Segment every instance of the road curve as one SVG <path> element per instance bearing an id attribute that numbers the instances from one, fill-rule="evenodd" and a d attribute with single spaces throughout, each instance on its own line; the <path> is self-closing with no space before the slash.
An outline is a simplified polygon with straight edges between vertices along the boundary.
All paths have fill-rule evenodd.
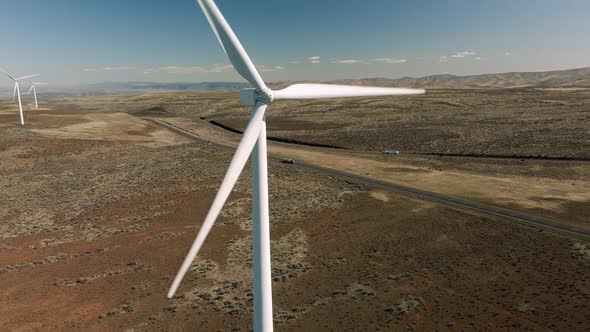
<path id="1" fill-rule="evenodd" d="M 454 197 L 423 190 L 400 185 L 323 167 L 307 163 L 298 162 L 292 166 L 305 168 L 325 173 L 334 176 L 376 187 L 414 198 L 429 201 L 464 210 L 492 216 L 526 225 L 556 232 L 573 237 L 587 240 L 590 239 L 590 229 L 578 227 L 542 218 L 511 210 L 477 202 L 470 201 Z M 230 150 L 235 150 L 233 147 L 209 141 L 186 130 L 159 119 L 155 119 L 142 117 L 142 119 L 153 123 L 181 135 L 194 140 L 211 144 Z M 280 162 L 281 158 L 269 156 L 269 159 Z"/>

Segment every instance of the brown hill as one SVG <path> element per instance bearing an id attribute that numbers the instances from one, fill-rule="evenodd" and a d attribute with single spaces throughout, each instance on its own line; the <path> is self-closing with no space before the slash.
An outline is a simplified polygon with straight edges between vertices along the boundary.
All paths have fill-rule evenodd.
<path id="1" fill-rule="evenodd" d="M 394 86 L 450 89 L 457 88 L 509 88 L 528 87 L 553 88 L 557 87 L 566 88 L 577 87 L 590 88 L 590 67 L 576 69 L 540 72 L 518 72 L 461 76 L 447 74 L 439 75 L 433 75 L 419 78 L 405 77 L 399 79 L 377 78 L 373 78 L 353 80 L 345 80 L 331 81 L 327 83 L 342 84 L 381 86 Z M 273 85 L 273 88 L 279 88 L 287 86 L 295 82 L 278 82 Z"/>

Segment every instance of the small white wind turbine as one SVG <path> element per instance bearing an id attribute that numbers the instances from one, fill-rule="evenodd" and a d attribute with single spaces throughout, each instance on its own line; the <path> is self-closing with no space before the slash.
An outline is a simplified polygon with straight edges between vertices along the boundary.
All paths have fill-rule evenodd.
<path id="1" fill-rule="evenodd" d="M 318 84 L 296 84 L 281 90 L 273 91 L 267 87 L 245 50 L 213 0 L 197 0 L 219 41 L 237 72 L 253 85 L 254 89 L 248 89 L 240 91 L 240 99 L 243 104 L 253 106 L 249 121 L 217 194 L 196 238 L 172 284 L 168 294 L 169 299 L 173 297 L 205 240 L 244 167 L 251 153 L 253 153 L 252 163 L 253 175 L 253 257 L 254 287 L 253 291 L 254 305 L 254 331 L 273 331 L 272 306 L 272 292 L 268 189 L 267 166 L 267 150 L 265 112 L 272 101 L 283 99 L 306 99 L 372 96 L 407 95 L 426 93 L 421 89 L 365 87 Z"/>
<path id="2" fill-rule="evenodd" d="M 38 103 L 36 87 L 38 85 L 46 85 L 49 83 L 38 83 L 31 80 L 30 81 L 31 86 L 30 88 L 27 93 L 27 94 L 31 94 L 32 91 L 34 94 L 35 104 L 35 108 L 38 109 Z"/>
<path id="3" fill-rule="evenodd" d="M 3 69 L 0 69 L 3 72 L 14 81 L 13 102 L 16 96 L 17 98 L 18 96 L 19 113 L 20 119 L 20 124 L 24 126 L 24 118 L 22 106 L 20 89 L 19 85 L 19 81 L 25 79 L 34 77 L 40 75 L 38 74 L 30 75 L 18 78 L 16 78 Z"/>

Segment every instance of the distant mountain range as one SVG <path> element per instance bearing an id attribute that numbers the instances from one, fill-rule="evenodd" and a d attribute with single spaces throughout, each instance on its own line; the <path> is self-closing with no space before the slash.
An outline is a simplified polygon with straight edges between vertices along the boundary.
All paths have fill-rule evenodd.
<path id="1" fill-rule="evenodd" d="M 459 76 L 447 74 L 426 76 L 419 78 L 405 77 L 397 79 L 380 78 L 354 79 L 321 82 L 323 83 L 395 87 L 413 87 L 445 89 L 476 88 L 516 88 L 535 87 L 539 88 L 574 87 L 590 88 L 590 67 L 576 69 L 538 72 L 517 72 L 494 74 L 486 74 L 466 76 Z M 81 86 L 82 90 L 93 91 L 114 91 L 179 90 L 208 91 L 218 91 L 222 90 L 233 91 L 250 87 L 249 83 L 223 82 L 179 83 L 133 82 L 107 82 Z M 271 88 L 278 89 L 299 82 L 291 81 L 283 81 L 268 84 Z M 305 81 L 318 83 L 321 81 Z"/>
<path id="2" fill-rule="evenodd" d="M 189 90 L 200 91 L 239 90 L 250 87 L 250 84 L 237 82 L 210 82 L 188 83 L 169 83 L 147 82 L 105 82 L 101 83 L 82 85 L 80 89 L 94 91 L 100 90 L 104 91 L 113 90 L 117 91 L 126 90 Z"/>
<path id="3" fill-rule="evenodd" d="M 446 74 L 429 76 L 418 78 L 405 77 L 397 79 L 380 78 L 354 79 L 321 82 L 322 83 L 393 87 L 416 87 L 434 89 L 490 88 L 569 88 L 573 87 L 584 88 L 590 88 L 590 67 L 576 69 L 538 72 L 516 72 L 496 74 L 488 74 L 465 76 L 459 76 Z M 231 82 L 170 83 L 148 82 L 106 82 L 100 83 L 83 85 L 75 89 L 51 87 L 42 93 L 52 96 L 68 96 L 72 95 L 85 96 L 111 94 L 134 94 L 149 91 L 235 91 L 250 87 L 249 83 Z M 279 89 L 295 83 L 303 83 L 292 81 L 282 81 L 268 84 L 272 89 Z M 0 89 L 0 96 L 10 97 L 12 93 L 12 86 Z M 321 83 L 318 81 L 305 81 L 309 83 Z"/>
<path id="4" fill-rule="evenodd" d="M 354 80 L 345 80 L 334 82 L 335 83 L 362 85 L 397 86 L 432 88 L 516 88 L 533 87 L 539 88 L 574 87 L 590 88 L 590 67 L 577 69 L 539 72 L 516 72 L 496 74 L 487 74 L 466 76 L 444 75 L 435 75 L 418 78 L 405 77 L 398 79 L 389 79 L 381 78 Z"/>
<path id="5" fill-rule="evenodd" d="M 392 87 L 408 87 L 438 89 L 483 88 L 569 88 L 573 87 L 590 88 L 590 67 L 577 69 L 539 72 L 517 72 L 494 74 L 486 74 L 466 76 L 459 76 L 447 74 L 427 76 L 420 78 L 403 77 L 398 79 L 378 78 L 372 78 L 353 80 L 342 80 L 326 82 L 325 83 Z M 280 88 L 285 87 L 296 82 L 281 82 L 273 84 L 273 88 Z"/>

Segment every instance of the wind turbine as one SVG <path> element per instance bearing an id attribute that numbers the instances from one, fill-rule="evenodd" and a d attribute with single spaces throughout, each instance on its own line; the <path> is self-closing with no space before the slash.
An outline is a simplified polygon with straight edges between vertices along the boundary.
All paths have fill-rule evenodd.
<path id="1" fill-rule="evenodd" d="M 235 70 L 255 88 L 240 91 L 240 100 L 242 104 L 253 106 L 249 121 L 216 196 L 195 240 L 172 284 L 167 296 L 172 299 L 200 249 L 231 192 L 249 157 L 252 153 L 253 187 L 253 235 L 254 249 L 253 256 L 254 288 L 253 292 L 254 302 L 254 331 L 273 331 L 271 262 L 267 165 L 267 150 L 265 113 L 267 108 L 274 100 L 291 99 L 312 99 L 369 96 L 409 95 L 426 93 L 421 89 L 365 87 L 318 84 L 295 84 L 281 90 L 274 91 L 267 87 L 245 50 L 213 0 L 197 0 Z"/>
<path id="2" fill-rule="evenodd" d="M 37 83 L 31 80 L 30 79 L 31 86 L 27 94 L 30 94 L 32 91 L 34 94 L 35 104 L 35 108 L 38 109 L 38 102 L 36 88 L 37 85 L 46 85 L 49 83 Z"/>
<path id="3" fill-rule="evenodd" d="M 19 112 L 20 120 L 20 124 L 24 126 L 24 119 L 20 92 L 19 81 L 25 79 L 34 77 L 40 75 L 38 74 L 30 75 L 18 78 L 16 78 L 5 70 L 4 69 L 0 69 L 3 72 L 14 81 L 13 102 L 15 98 L 16 95 L 18 98 Z"/>

